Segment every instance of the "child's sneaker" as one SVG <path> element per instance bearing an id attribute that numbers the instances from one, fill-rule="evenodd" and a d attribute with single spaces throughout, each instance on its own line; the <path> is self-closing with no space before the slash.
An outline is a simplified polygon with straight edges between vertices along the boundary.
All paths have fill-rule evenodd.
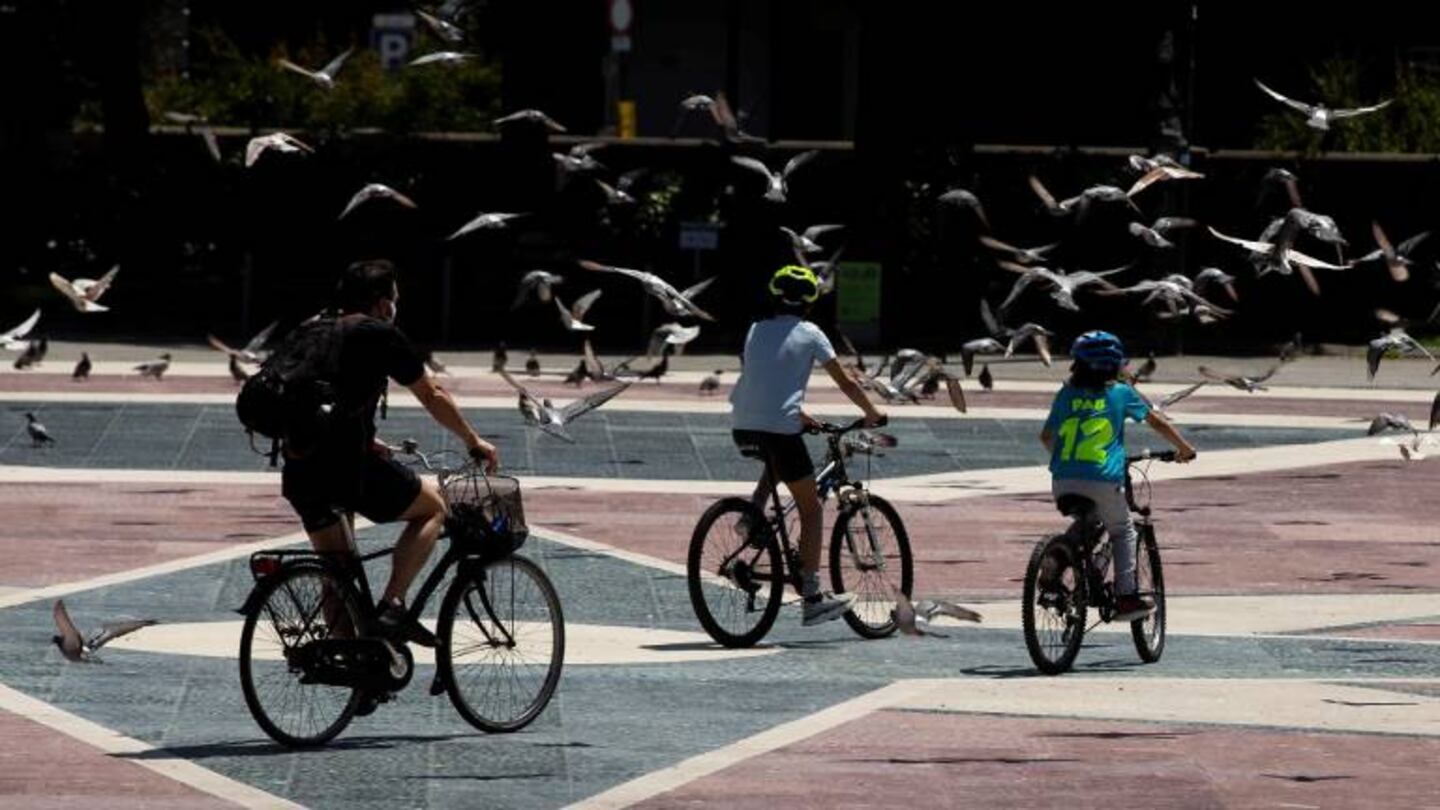
<path id="1" fill-rule="evenodd" d="M 1117 596 L 1114 607 L 1115 612 L 1110 621 L 1117 622 L 1131 622 L 1143 619 L 1150 615 L 1156 608 L 1150 599 L 1134 594 Z"/>
<path id="2" fill-rule="evenodd" d="M 855 595 L 846 593 L 837 595 L 826 592 L 822 592 L 802 599 L 802 625 L 809 626 L 831 621 L 840 617 L 851 608 L 855 600 Z"/>

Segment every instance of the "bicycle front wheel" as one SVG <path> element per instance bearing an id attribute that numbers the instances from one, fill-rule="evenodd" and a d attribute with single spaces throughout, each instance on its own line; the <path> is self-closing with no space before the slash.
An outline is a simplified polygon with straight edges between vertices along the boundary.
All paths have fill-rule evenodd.
<path id="1" fill-rule="evenodd" d="M 842 507 L 832 531 L 829 559 L 832 587 L 836 593 L 852 593 L 857 597 L 854 606 L 844 614 L 844 619 L 856 633 L 866 638 L 881 638 L 892 634 L 897 628 L 893 613 L 898 592 L 911 597 L 913 585 L 913 560 L 907 532 L 897 512 L 891 504 L 878 496 L 868 493 L 862 502 Z"/>
<path id="2" fill-rule="evenodd" d="M 289 747 L 309 747 L 325 744 L 347 727 L 361 699 L 361 689 L 312 681 L 299 663 L 307 657 L 306 647 L 330 638 L 353 636 L 363 617 L 354 590 L 318 565 L 289 566 L 255 586 L 261 590 L 256 605 L 245 617 L 241 637 L 239 659 L 242 693 L 253 718 L 272 739 Z"/>
<path id="3" fill-rule="evenodd" d="M 725 498 L 713 504 L 700 518 L 693 533 L 687 557 L 687 583 L 692 606 L 701 625 L 717 643 L 730 648 L 750 647 L 763 638 L 773 624 L 780 610 L 784 584 L 784 572 L 776 540 L 763 513 L 749 501 L 741 498 Z"/>
<path id="4" fill-rule="evenodd" d="M 1145 523 L 1137 526 L 1136 582 L 1140 596 L 1147 596 L 1154 602 L 1154 610 L 1149 616 L 1131 623 L 1132 638 L 1140 658 L 1147 663 L 1153 663 L 1159 660 L 1164 650 L 1166 623 L 1164 583 L 1159 549 L 1152 524 Z"/>
<path id="5" fill-rule="evenodd" d="M 528 725 L 545 709 L 557 687 L 563 664 L 565 645 L 565 625 L 559 597 L 549 579 L 537 565 L 526 558 L 513 555 L 471 570 L 462 570 L 448 590 L 440 608 L 436 662 L 439 674 L 457 711 L 470 724 L 488 733 L 514 732 Z"/>
<path id="6" fill-rule="evenodd" d="M 1023 587 L 1022 622 L 1026 647 L 1033 662 L 1041 672 L 1052 675 L 1062 673 L 1071 667 L 1080 649 L 1084 634 L 1087 610 L 1080 567 L 1075 547 L 1065 535 L 1057 535 L 1038 542 L 1027 566 Z"/>

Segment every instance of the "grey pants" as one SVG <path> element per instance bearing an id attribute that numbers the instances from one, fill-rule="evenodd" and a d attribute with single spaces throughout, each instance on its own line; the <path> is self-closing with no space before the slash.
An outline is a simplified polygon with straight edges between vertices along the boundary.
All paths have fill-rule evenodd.
<path id="1" fill-rule="evenodd" d="M 1057 497 L 1067 494 L 1081 495 L 1095 502 L 1095 514 L 1104 525 L 1111 542 L 1117 594 L 1130 594 L 1137 590 L 1135 578 L 1137 534 L 1124 496 L 1123 485 L 1119 483 L 1080 479 L 1053 479 L 1051 492 Z"/>

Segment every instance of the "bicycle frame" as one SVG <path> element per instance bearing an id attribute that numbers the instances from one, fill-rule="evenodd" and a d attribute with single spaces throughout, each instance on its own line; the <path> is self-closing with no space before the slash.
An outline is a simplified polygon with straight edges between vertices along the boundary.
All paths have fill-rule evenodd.
<path id="1" fill-rule="evenodd" d="M 1094 563 L 1096 553 L 1112 543 L 1103 526 L 1090 510 L 1077 515 L 1066 532 L 1077 552 L 1080 571 L 1077 583 L 1082 591 L 1081 596 L 1087 605 L 1092 605 L 1100 611 L 1102 619 L 1108 622 L 1113 601 L 1113 581 L 1108 578 L 1110 571 L 1099 571 Z M 1149 506 L 1140 506 L 1135 501 L 1131 465 L 1126 463 L 1123 490 L 1136 532 L 1138 556 L 1142 548 L 1141 541 L 1154 531 L 1150 518 L 1151 510 Z M 1115 552 L 1111 549 L 1111 560 Z"/>

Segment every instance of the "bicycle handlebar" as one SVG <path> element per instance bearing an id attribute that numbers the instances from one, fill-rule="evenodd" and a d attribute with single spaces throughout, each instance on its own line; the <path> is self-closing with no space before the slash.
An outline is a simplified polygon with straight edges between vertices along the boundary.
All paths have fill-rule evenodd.
<path id="1" fill-rule="evenodd" d="M 402 440 L 400 447 L 390 446 L 391 452 L 417 459 L 426 471 L 450 475 L 463 470 L 475 464 L 472 459 L 466 458 L 457 466 L 452 467 L 440 465 L 436 460 L 445 456 L 459 456 L 458 451 L 441 449 L 428 454 L 421 452 L 418 448 L 418 442 L 409 438 Z"/>
<path id="2" fill-rule="evenodd" d="M 844 426 L 840 426 L 830 422 L 821 422 L 818 427 L 807 427 L 805 433 L 816 434 L 823 433 L 829 435 L 840 436 L 865 427 L 865 418 L 860 418 Z M 881 427 L 888 424 L 888 416 L 884 416 L 872 427 Z"/>
<path id="3" fill-rule="evenodd" d="M 1154 451 L 1148 448 L 1143 448 L 1139 453 L 1127 456 L 1127 464 L 1133 464 L 1144 461 L 1177 462 L 1177 451 L 1173 450 Z"/>

